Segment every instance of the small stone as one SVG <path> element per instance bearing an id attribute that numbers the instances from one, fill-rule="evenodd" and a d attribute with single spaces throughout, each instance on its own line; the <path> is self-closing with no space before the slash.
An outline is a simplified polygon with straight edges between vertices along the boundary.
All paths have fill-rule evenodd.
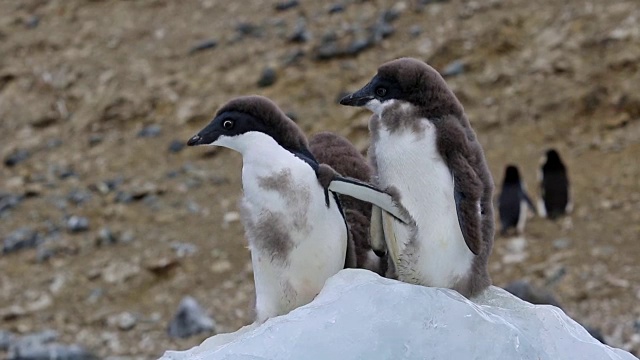
<path id="1" fill-rule="evenodd" d="M 73 233 L 77 233 L 87 231 L 89 228 L 89 219 L 85 217 L 73 215 L 68 218 L 66 222 L 66 227 L 69 232 Z"/>
<path id="2" fill-rule="evenodd" d="M 417 37 L 422 33 L 422 29 L 420 25 L 412 25 L 409 30 L 409 34 L 412 38 L 416 38 Z"/>
<path id="3" fill-rule="evenodd" d="M 226 224 L 227 224 L 241 220 L 240 219 L 240 215 L 238 212 L 232 211 L 233 212 L 228 212 L 224 214 L 223 218 L 223 222 Z"/>
<path id="4" fill-rule="evenodd" d="M 302 17 L 297 20 L 293 33 L 289 36 L 288 41 L 295 43 L 304 43 L 310 40 L 311 36 L 306 26 L 306 20 Z"/>
<path id="5" fill-rule="evenodd" d="M 299 4 L 298 0 L 288 0 L 290 1 L 285 1 L 277 3 L 274 7 L 276 11 L 284 11 L 298 6 Z"/>
<path id="6" fill-rule="evenodd" d="M 161 126 L 160 126 L 156 124 L 154 124 L 146 126 L 137 133 L 137 137 L 143 138 L 147 138 L 158 137 L 161 133 Z"/>
<path id="7" fill-rule="evenodd" d="M 177 312 L 173 319 L 168 326 L 168 335 L 173 338 L 186 338 L 205 332 L 215 332 L 215 323 L 213 319 L 208 316 L 194 298 L 188 296 L 182 299 Z"/>
<path id="8" fill-rule="evenodd" d="M 89 137 L 88 142 L 91 147 L 95 146 L 103 142 L 103 136 L 98 134 L 91 134 Z"/>
<path id="9" fill-rule="evenodd" d="M 195 254 L 197 252 L 198 248 L 197 246 L 189 243 L 180 243 L 176 242 L 171 244 L 171 248 L 176 252 L 176 256 L 181 257 L 182 257 Z"/>
<path id="10" fill-rule="evenodd" d="M 567 248 L 570 246 L 571 242 L 569 239 L 564 238 L 560 238 L 553 241 L 553 245 L 555 249 L 562 250 Z"/>
<path id="11" fill-rule="evenodd" d="M 100 288 L 96 288 L 94 289 L 93 289 L 87 298 L 87 302 L 94 304 L 98 302 L 100 298 L 102 298 L 105 293 L 104 289 Z"/>
<path id="12" fill-rule="evenodd" d="M 47 344 L 37 343 L 38 344 L 22 345 L 10 348 L 8 360 L 49 360 L 53 359 L 58 360 L 83 360 L 96 359 L 97 357 L 79 345 L 67 345 L 56 343 Z"/>
<path id="13" fill-rule="evenodd" d="M 86 191 L 78 189 L 73 189 L 68 193 L 66 198 L 70 202 L 75 205 L 79 205 L 83 204 L 87 202 L 91 199 L 92 195 L 92 194 Z"/>
<path id="14" fill-rule="evenodd" d="M 133 195 L 131 193 L 123 191 L 118 191 L 115 196 L 114 201 L 117 203 L 121 203 L 126 204 L 131 203 L 134 199 Z"/>
<path id="15" fill-rule="evenodd" d="M 305 52 L 304 50 L 300 49 L 294 49 L 286 54 L 283 59 L 283 62 L 285 66 L 293 65 L 294 64 L 298 63 L 304 58 Z"/>
<path id="16" fill-rule="evenodd" d="M 118 262 L 114 261 L 109 263 L 106 268 L 103 269 L 101 273 L 104 280 L 108 283 L 122 283 L 126 281 L 134 276 L 139 274 L 140 268 L 136 265 L 129 263 L 122 262 Z"/>
<path id="17" fill-rule="evenodd" d="M 155 259 L 151 262 L 146 265 L 145 268 L 157 276 L 165 276 L 180 265 L 180 263 L 177 258 L 171 257 L 163 257 L 161 258 Z"/>
<path id="18" fill-rule="evenodd" d="M 231 270 L 232 266 L 231 262 L 227 260 L 220 260 L 215 262 L 214 262 L 212 266 L 211 267 L 212 272 L 217 273 L 222 273 Z"/>
<path id="19" fill-rule="evenodd" d="M 444 77 L 450 77 L 459 75 L 465 72 L 465 63 L 461 60 L 455 60 L 446 66 L 442 73 L 443 78 Z"/>
<path id="20" fill-rule="evenodd" d="M 345 6 L 343 4 L 337 3 L 332 5 L 328 8 L 328 13 L 330 14 L 334 14 L 343 12 L 345 10 Z"/>
<path id="21" fill-rule="evenodd" d="M 373 38 L 360 38 L 362 39 L 357 39 L 350 43 L 347 47 L 345 53 L 354 56 L 367 49 L 373 47 L 374 43 L 372 39 Z"/>
<path id="22" fill-rule="evenodd" d="M 1 216 L 4 212 L 9 210 L 19 205 L 23 198 L 22 196 L 6 193 L 0 193 L 0 214 Z"/>
<path id="23" fill-rule="evenodd" d="M 129 230 L 125 231 L 124 231 L 121 236 L 121 241 L 124 243 L 130 243 L 134 241 L 135 237 L 135 235 L 133 231 Z"/>
<path id="24" fill-rule="evenodd" d="M 5 157 L 4 162 L 4 164 L 8 167 L 12 167 L 18 164 L 27 160 L 31 155 L 31 154 L 28 150 L 22 149 L 18 149 L 13 152 Z"/>
<path id="25" fill-rule="evenodd" d="M 177 153 L 183 150 L 185 146 L 185 145 L 184 141 L 177 140 L 173 140 L 170 144 L 168 148 L 169 152 L 173 153 Z"/>
<path id="26" fill-rule="evenodd" d="M 189 50 L 189 54 L 193 54 L 201 51 L 213 49 L 217 47 L 218 43 L 216 40 L 206 40 L 199 43 L 194 46 Z"/>
<path id="27" fill-rule="evenodd" d="M 136 326 L 137 322 L 137 318 L 132 314 L 129 312 L 123 312 L 118 315 L 116 320 L 117 326 L 120 330 L 127 331 L 132 329 Z"/>
<path id="28" fill-rule="evenodd" d="M 28 248 L 32 248 L 37 246 L 41 244 L 45 239 L 37 232 L 30 228 L 24 227 L 16 230 L 8 235 L 4 240 L 2 249 L 2 253 L 5 254 Z"/>
<path id="29" fill-rule="evenodd" d="M 115 244 L 119 241 L 117 237 L 108 227 L 104 227 L 99 230 L 98 236 L 96 240 L 96 245 L 99 247 L 111 245 Z"/>
<path id="30" fill-rule="evenodd" d="M 38 26 L 40 22 L 40 18 L 36 15 L 30 15 L 25 21 L 25 26 L 29 29 L 34 29 Z"/>
<path id="31" fill-rule="evenodd" d="M 266 67 L 263 71 L 260 78 L 257 83 L 257 86 L 262 88 L 263 87 L 267 87 L 272 85 L 276 82 L 277 78 L 277 76 L 276 72 L 273 68 L 269 67 Z"/>
<path id="32" fill-rule="evenodd" d="M 241 22 L 236 26 L 235 30 L 242 36 L 252 35 L 253 36 L 260 36 L 262 30 L 260 27 L 247 22 Z"/>

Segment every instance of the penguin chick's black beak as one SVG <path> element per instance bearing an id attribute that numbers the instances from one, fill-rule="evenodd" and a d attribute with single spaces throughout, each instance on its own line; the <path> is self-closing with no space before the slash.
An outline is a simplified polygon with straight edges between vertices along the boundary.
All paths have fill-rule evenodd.
<path id="1" fill-rule="evenodd" d="M 374 99 L 374 97 L 371 84 L 368 84 L 359 90 L 341 99 L 340 102 L 341 105 L 352 106 L 360 107 L 366 105 L 370 100 Z"/>
<path id="2" fill-rule="evenodd" d="M 190 138 L 187 142 L 187 145 L 190 146 L 194 146 L 201 145 L 202 137 L 198 135 L 194 135 L 194 136 Z"/>

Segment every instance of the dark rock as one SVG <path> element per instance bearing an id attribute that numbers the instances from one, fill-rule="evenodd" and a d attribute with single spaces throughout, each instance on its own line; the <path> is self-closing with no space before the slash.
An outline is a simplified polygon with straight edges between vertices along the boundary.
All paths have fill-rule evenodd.
<path id="1" fill-rule="evenodd" d="M 31 154 L 28 150 L 22 149 L 18 149 L 13 152 L 5 157 L 4 162 L 4 164 L 8 167 L 12 167 L 18 164 L 27 160 L 31 155 Z"/>
<path id="2" fill-rule="evenodd" d="M 89 136 L 89 141 L 88 139 L 89 146 L 93 147 L 94 146 L 100 144 L 103 140 L 103 136 L 98 134 L 93 134 Z"/>
<path id="3" fill-rule="evenodd" d="M 372 40 L 375 44 L 386 38 L 392 35 L 395 31 L 393 25 L 381 19 L 374 24 L 371 28 L 371 32 Z"/>
<path id="4" fill-rule="evenodd" d="M 152 124 L 147 126 L 140 130 L 137 134 L 138 137 L 143 138 L 147 138 L 156 137 L 160 135 L 161 133 L 161 128 L 160 126 L 156 124 Z"/>
<path id="5" fill-rule="evenodd" d="M 274 7 L 276 11 L 282 11 L 289 10 L 289 9 L 297 7 L 300 3 L 296 0 L 288 0 L 290 1 L 285 1 L 277 3 Z"/>
<path id="6" fill-rule="evenodd" d="M 194 46 L 189 50 L 189 54 L 192 54 L 206 50 L 215 49 L 213 48 L 217 47 L 218 43 L 216 40 L 206 40 L 199 43 Z"/>
<path id="7" fill-rule="evenodd" d="M 66 179 L 70 177 L 74 177 L 78 175 L 75 172 L 72 167 L 66 166 L 61 167 L 58 166 L 54 167 L 53 172 L 55 176 L 62 180 Z"/>
<path id="8" fill-rule="evenodd" d="M 6 193 L 0 193 L 0 216 L 6 211 L 7 211 L 19 205 L 23 198 L 23 196 Z"/>
<path id="9" fill-rule="evenodd" d="M 43 344 L 50 343 L 54 341 L 58 338 L 58 332 L 54 330 L 48 329 L 20 337 L 14 344 L 17 345 L 26 345 Z"/>
<path id="10" fill-rule="evenodd" d="M 290 42 L 299 43 L 304 43 L 310 40 L 311 36 L 309 31 L 307 29 L 306 24 L 306 20 L 302 17 L 297 20 L 294 30 L 288 39 Z"/>
<path id="11" fill-rule="evenodd" d="M 316 60 L 328 60 L 339 57 L 343 56 L 345 54 L 344 50 L 340 48 L 337 42 L 333 41 L 329 41 L 327 42 L 323 42 L 315 51 L 315 56 L 314 56 Z"/>
<path id="12" fill-rule="evenodd" d="M 169 152 L 173 153 L 177 153 L 183 150 L 185 146 L 185 145 L 184 141 L 177 140 L 173 140 L 170 144 L 168 148 Z"/>
<path id="13" fill-rule="evenodd" d="M 350 43 L 346 49 L 345 53 L 349 55 L 356 55 L 365 50 L 374 46 L 374 43 L 371 37 L 366 39 L 357 39 Z"/>
<path id="14" fill-rule="evenodd" d="M 46 146 L 47 149 L 52 149 L 60 147 L 63 143 L 64 142 L 60 139 L 56 139 L 58 138 L 54 139 L 51 139 L 47 141 Z"/>
<path id="15" fill-rule="evenodd" d="M 79 205 L 83 204 L 87 202 L 92 198 L 92 194 L 89 192 L 79 189 L 72 189 L 67 195 L 66 199 L 70 202 L 75 205 Z"/>
<path id="16" fill-rule="evenodd" d="M 87 231 L 89 228 L 89 218 L 74 215 L 69 217 L 66 221 L 66 227 L 69 232 L 73 233 L 77 233 Z"/>
<path id="17" fill-rule="evenodd" d="M 94 288 L 91 292 L 87 298 L 87 302 L 93 304 L 97 303 L 99 299 L 103 297 L 105 293 L 104 289 L 100 288 Z"/>
<path id="18" fill-rule="evenodd" d="M 45 240 L 39 233 L 32 229 L 24 227 L 16 230 L 7 236 L 4 240 L 3 244 L 2 253 L 5 254 L 28 248 L 33 248 L 41 244 Z"/>
<path id="19" fill-rule="evenodd" d="M 276 82 L 277 78 L 277 76 L 276 72 L 273 68 L 269 67 L 266 67 L 263 71 L 260 78 L 257 83 L 257 86 L 262 88 L 263 87 L 267 87 L 272 85 Z"/>
<path id="20" fill-rule="evenodd" d="M 383 12 L 381 16 L 381 20 L 384 22 L 389 23 L 394 21 L 398 19 L 400 15 L 400 11 L 397 10 L 392 8 Z"/>
<path id="21" fill-rule="evenodd" d="M 111 245 L 115 244 L 119 241 L 118 240 L 117 236 L 107 227 L 102 227 L 98 233 L 98 235 L 96 241 L 96 245 L 99 247 Z"/>
<path id="22" fill-rule="evenodd" d="M 126 204 L 131 203 L 134 199 L 133 195 L 131 193 L 123 191 L 118 191 L 116 194 L 115 199 L 114 199 L 116 203 L 121 203 Z"/>
<path id="23" fill-rule="evenodd" d="M 118 188 L 124 181 L 125 180 L 121 177 L 117 177 L 119 178 L 105 180 L 98 183 L 92 186 L 92 190 L 95 190 L 103 194 L 106 194 Z"/>
<path id="24" fill-rule="evenodd" d="M 0 330 L 0 351 L 6 351 L 13 342 L 15 337 L 12 333 L 4 330 Z"/>
<path id="25" fill-rule="evenodd" d="M 175 338 L 187 338 L 203 332 L 215 332 L 215 321 L 207 315 L 194 298 L 188 296 L 183 298 L 179 306 L 178 311 L 168 327 L 168 336 Z"/>
<path id="26" fill-rule="evenodd" d="M 336 3 L 338 4 L 334 4 L 329 7 L 328 12 L 330 14 L 340 13 L 344 11 L 345 10 L 345 6 L 342 4 Z"/>
<path id="27" fill-rule="evenodd" d="M 255 25 L 247 22 L 241 22 L 235 27 L 236 31 L 241 37 L 248 36 L 260 37 L 262 35 L 262 31 L 261 27 Z"/>
<path id="28" fill-rule="evenodd" d="M 445 77 L 450 77 L 459 75 L 465 72 L 465 63 L 461 60 L 455 60 L 447 65 L 442 72 L 442 76 Z"/>
<path id="29" fill-rule="evenodd" d="M 526 280 L 520 280 L 509 283 L 504 289 L 515 296 L 525 301 L 538 305 L 552 305 L 561 308 L 559 303 L 549 291 L 537 288 L 531 285 Z"/>

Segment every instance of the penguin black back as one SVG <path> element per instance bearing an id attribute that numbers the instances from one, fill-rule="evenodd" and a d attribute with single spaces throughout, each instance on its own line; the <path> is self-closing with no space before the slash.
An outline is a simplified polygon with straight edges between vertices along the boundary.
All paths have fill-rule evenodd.
<path id="1" fill-rule="evenodd" d="M 508 165 L 505 170 L 505 174 L 499 199 L 499 214 L 502 227 L 501 234 L 505 235 L 509 229 L 517 227 L 522 220 L 521 218 L 526 215 L 522 206 L 525 201 L 532 207 L 533 205 L 524 191 L 518 168 L 514 165 Z"/>
<path id="2" fill-rule="evenodd" d="M 569 182 L 566 168 L 556 150 L 551 149 L 546 152 L 546 161 L 542 167 L 542 171 L 541 194 L 545 210 L 548 218 L 553 219 L 565 214 L 570 201 L 569 196 Z"/>

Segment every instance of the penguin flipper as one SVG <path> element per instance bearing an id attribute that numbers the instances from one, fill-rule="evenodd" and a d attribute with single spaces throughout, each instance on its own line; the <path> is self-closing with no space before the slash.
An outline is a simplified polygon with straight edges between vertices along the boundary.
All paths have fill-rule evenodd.
<path id="1" fill-rule="evenodd" d="M 531 211 L 535 214 L 537 214 L 537 210 L 535 206 L 530 198 L 524 190 L 522 190 L 522 195 L 527 204 Z"/>
<path id="2" fill-rule="evenodd" d="M 370 203 L 380 208 L 385 212 L 390 214 L 400 221 L 405 224 L 409 224 L 411 221 L 410 217 L 391 195 L 381 190 L 366 183 L 356 180 L 336 175 L 329 184 L 328 189 L 332 192 L 353 197 L 353 198 Z"/>
<path id="3" fill-rule="evenodd" d="M 482 237 L 481 228 L 482 224 L 481 213 L 481 203 L 480 199 L 474 200 L 465 192 L 460 189 L 454 177 L 454 198 L 456 206 L 456 211 L 459 225 L 465 242 L 469 249 L 474 255 L 478 255 L 480 252 L 482 244 Z M 466 181 L 472 181 L 468 177 Z"/>
<path id="4" fill-rule="evenodd" d="M 370 236 L 370 244 L 373 251 L 379 256 L 383 256 L 387 251 L 384 233 L 383 222 L 382 209 L 376 206 L 372 206 L 372 210 L 370 226 L 369 230 Z"/>

